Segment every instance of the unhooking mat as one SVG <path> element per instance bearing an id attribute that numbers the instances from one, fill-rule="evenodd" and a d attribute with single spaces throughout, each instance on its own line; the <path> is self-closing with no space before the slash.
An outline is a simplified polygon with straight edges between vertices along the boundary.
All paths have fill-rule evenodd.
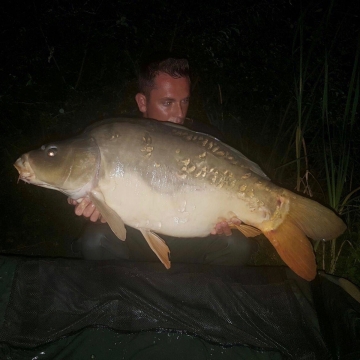
<path id="1" fill-rule="evenodd" d="M 360 341 L 357 337 L 360 332 L 360 305 L 336 285 L 319 279 L 313 282 L 317 292 L 314 298 L 310 284 L 299 278 L 286 268 L 272 267 L 236 267 L 184 264 L 173 264 L 169 271 L 158 263 L 138 263 L 111 261 L 88 261 L 71 259 L 27 258 L 0 257 L 0 289 L 1 293 L 0 320 L 0 359 L 168 359 L 331 359 L 332 355 L 338 358 L 360 359 Z M 340 335 L 340 344 L 336 344 Z"/>

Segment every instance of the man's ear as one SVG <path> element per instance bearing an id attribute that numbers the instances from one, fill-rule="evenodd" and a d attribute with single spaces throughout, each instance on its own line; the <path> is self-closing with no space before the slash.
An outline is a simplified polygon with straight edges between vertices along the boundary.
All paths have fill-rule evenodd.
<path id="1" fill-rule="evenodd" d="M 135 97 L 136 102 L 138 106 L 140 112 L 144 114 L 144 112 L 145 114 L 147 109 L 146 102 L 146 97 L 145 95 L 141 93 L 137 93 Z"/>

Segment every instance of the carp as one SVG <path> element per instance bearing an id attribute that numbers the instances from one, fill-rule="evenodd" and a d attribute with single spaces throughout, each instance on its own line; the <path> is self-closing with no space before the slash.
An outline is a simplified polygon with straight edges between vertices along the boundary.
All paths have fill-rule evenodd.
<path id="1" fill-rule="evenodd" d="M 219 221 L 225 221 L 249 237 L 263 233 L 270 241 L 284 262 L 301 277 L 309 281 L 316 277 L 316 261 L 312 245 L 307 237 L 316 240 L 327 240 L 336 238 L 345 231 L 346 225 L 333 211 L 316 202 L 278 186 L 271 182 L 261 168 L 238 151 L 209 135 L 192 131 L 178 125 L 146 119 L 111 119 L 89 127 L 80 135 L 68 140 L 48 144 L 22 155 L 14 165 L 19 173 L 19 178 L 28 183 L 59 191 L 74 199 L 90 198 L 119 239 L 126 240 L 125 224 L 140 230 L 147 242 L 166 268 L 170 268 L 169 249 L 160 234 L 178 237 L 203 237 L 209 235 Z"/>

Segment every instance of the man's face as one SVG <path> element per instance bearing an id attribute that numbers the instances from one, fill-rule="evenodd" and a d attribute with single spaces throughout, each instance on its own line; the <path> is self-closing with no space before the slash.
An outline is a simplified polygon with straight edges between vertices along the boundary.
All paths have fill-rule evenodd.
<path id="1" fill-rule="evenodd" d="M 161 121 L 167 121 L 179 124 L 183 124 L 188 110 L 190 94 L 190 79 L 185 77 L 177 78 L 173 78 L 169 75 L 161 72 L 155 79 L 155 86 L 151 91 L 148 97 L 142 94 L 137 94 L 136 99 L 140 110 L 145 118 L 152 118 Z"/>

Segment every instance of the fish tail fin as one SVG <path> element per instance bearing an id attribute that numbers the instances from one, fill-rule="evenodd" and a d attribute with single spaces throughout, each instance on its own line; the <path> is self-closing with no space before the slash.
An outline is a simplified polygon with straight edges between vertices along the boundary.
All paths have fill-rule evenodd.
<path id="1" fill-rule="evenodd" d="M 264 235 L 268 238 L 284 262 L 297 274 L 301 277 L 309 281 L 313 280 L 316 275 L 316 264 L 315 257 L 312 245 L 302 231 L 292 222 L 291 218 L 287 217 L 285 219 L 276 229 L 268 231 L 264 231 Z"/>
<path id="2" fill-rule="evenodd" d="M 289 210 L 288 215 L 296 225 L 299 228 L 309 237 L 314 240 L 328 240 L 333 239 L 341 235 L 346 230 L 346 226 L 342 219 L 331 210 L 315 201 L 295 194 L 286 190 L 284 195 L 290 199 L 289 204 Z"/>
<path id="3" fill-rule="evenodd" d="M 279 200 L 282 203 L 287 203 L 286 209 L 286 213 L 282 215 L 282 221 L 276 228 L 264 229 L 263 233 L 270 241 L 284 262 L 296 273 L 303 278 L 309 281 L 314 279 L 316 275 L 316 261 L 312 245 L 306 236 L 316 240 L 327 240 L 335 238 L 345 232 L 346 226 L 342 220 L 331 210 L 314 201 L 285 190 Z"/>

